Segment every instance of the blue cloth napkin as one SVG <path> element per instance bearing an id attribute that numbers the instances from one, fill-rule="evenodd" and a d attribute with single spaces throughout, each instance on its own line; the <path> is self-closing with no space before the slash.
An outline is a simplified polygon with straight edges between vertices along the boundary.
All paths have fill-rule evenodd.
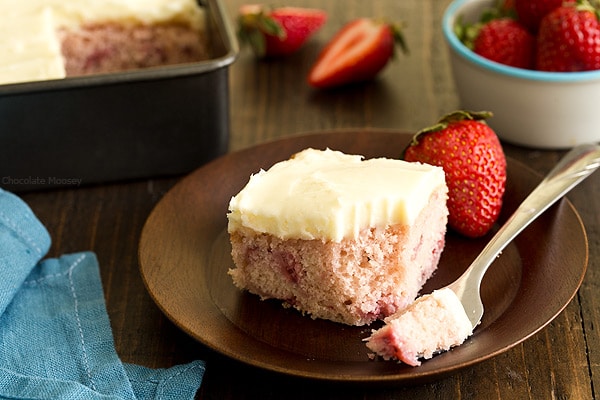
<path id="1" fill-rule="evenodd" d="M 165 369 L 153 369 L 121 362 L 116 352 L 105 304 L 97 260 L 93 252 L 85 252 L 44 259 L 51 242 L 48 232 L 25 203 L 15 195 L 0 189 L 0 399 L 89 399 L 164 399 L 168 400 L 193 399 L 202 381 L 205 365 L 202 360 Z"/>

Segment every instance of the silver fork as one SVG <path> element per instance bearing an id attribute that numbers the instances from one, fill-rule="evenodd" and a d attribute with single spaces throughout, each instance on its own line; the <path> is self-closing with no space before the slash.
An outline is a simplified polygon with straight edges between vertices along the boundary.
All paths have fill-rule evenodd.
<path id="1" fill-rule="evenodd" d="M 447 286 L 455 293 L 461 302 L 474 329 L 480 323 L 484 310 L 480 295 L 480 288 L 482 279 L 488 268 L 507 245 L 525 228 L 564 195 L 594 172 L 600 165 L 600 146 L 595 144 L 588 144 L 575 147 L 565 155 L 536 188 L 531 192 L 493 237 L 464 273 L 456 280 Z"/>

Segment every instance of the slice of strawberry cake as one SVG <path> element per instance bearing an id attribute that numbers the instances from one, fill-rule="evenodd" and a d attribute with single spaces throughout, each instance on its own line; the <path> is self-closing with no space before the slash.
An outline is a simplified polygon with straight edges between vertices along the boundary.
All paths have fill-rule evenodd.
<path id="1" fill-rule="evenodd" d="M 448 211 L 446 207 L 447 191 L 443 169 L 425 164 L 382 158 L 369 159 L 332 150 L 308 149 L 251 176 L 246 186 L 229 202 L 228 227 L 235 267 L 229 271 L 235 285 L 264 299 L 275 298 L 311 316 L 351 325 L 361 326 L 391 315 L 412 303 L 424 283 L 436 269 L 444 246 Z"/>
<path id="2" fill-rule="evenodd" d="M 395 359 L 412 366 L 419 366 L 421 363 L 419 359 L 431 359 L 434 354 L 448 350 L 463 343 L 472 333 L 473 327 L 463 307 L 455 293 L 447 287 L 417 298 L 411 305 L 386 319 L 383 327 L 374 331 L 370 337 L 365 339 L 367 347 L 386 360 Z"/>

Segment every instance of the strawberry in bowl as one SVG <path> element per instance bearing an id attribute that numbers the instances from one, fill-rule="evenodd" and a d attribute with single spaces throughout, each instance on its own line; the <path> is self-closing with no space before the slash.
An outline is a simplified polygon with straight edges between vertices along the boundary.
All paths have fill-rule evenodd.
<path id="1" fill-rule="evenodd" d="M 536 58 L 536 68 L 541 71 L 560 72 L 566 72 L 600 70 L 600 22 L 598 10 L 586 1 L 579 1 L 575 3 L 565 3 L 548 12 L 540 21 L 538 34 Z"/>
<path id="2" fill-rule="evenodd" d="M 459 24 L 455 27 L 458 36 L 463 43 L 470 49 L 477 54 L 488 59 L 502 64 L 519 68 L 533 69 L 535 64 L 535 37 L 523 26 L 514 19 L 506 17 L 502 17 L 469 26 L 463 26 Z"/>
<path id="3" fill-rule="evenodd" d="M 586 0 L 568 0 L 536 17 L 540 23 L 533 28 L 528 27 L 521 21 L 530 18 L 517 15 L 520 1 L 515 0 L 498 9 L 496 0 L 454 0 L 445 10 L 442 21 L 442 33 L 449 50 L 449 59 L 460 104 L 458 108 L 490 110 L 494 116 L 487 122 L 501 140 L 522 146 L 539 149 L 566 149 L 580 144 L 600 141 L 600 131 L 595 128 L 600 122 L 600 115 L 595 108 L 600 99 L 600 69 L 594 69 L 593 62 L 582 61 L 581 52 L 593 60 L 600 51 L 600 37 L 593 32 L 597 29 L 597 10 L 591 12 Z M 506 32 L 502 33 L 504 46 L 486 45 L 478 51 L 464 40 L 466 30 L 483 31 L 483 25 L 502 18 L 510 18 L 523 26 L 535 40 L 533 66 L 529 67 L 513 65 L 488 55 L 507 50 L 517 52 L 516 46 L 511 46 Z M 545 34 L 549 18 L 556 18 L 555 11 L 565 8 L 567 14 L 578 16 L 563 20 L 563 29 L 556 32 L 556 44 L 569 35 L 567 31 L 577 32 L 576 38 L 585 38 L 586 50 L 573 39 L 570 46 L 551 45 L 546 48 L 542 40 L 547 41 Z M 542 64 L 555 66 L 571 62 L 571 67 L 551 68 L 541 68 Z M 478 36 L 471 31 L 468 35 L 474 44 Z M 585 21 L 583 25 L 576 26 L 577 21 Z M 545 3 L 551 0 L 530 0 Z"/>

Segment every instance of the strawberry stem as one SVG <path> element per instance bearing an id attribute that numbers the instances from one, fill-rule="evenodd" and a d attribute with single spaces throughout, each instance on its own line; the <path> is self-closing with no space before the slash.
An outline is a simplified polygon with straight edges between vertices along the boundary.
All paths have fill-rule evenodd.
<path id="1" fill-rule="evenodd" d="M 410 145 L 417 145 L 421 136 L 442 130 L 448 127 L 451 123 L 463 120 L 470 120 L 483 121 L 493 116 L 493 113 L 489 111 L 476 111 L 456 110 L 445 115 L 435 124 L 418 131 L 412 138 Z"/>
<path id="2" fill-rule="evenodd" d="M 443 116 L 438 122 L 442 123 L 449 122 L 447 123 L 463 120 L 484 120 L 489 118 L 493 116 L 493 113 L 489 111 L 475 111 L 457 110 Z"/>
<path id="3" fill-rule="evenodd" d="M 269 15 L 270 9 L 262 7 L 259 8 L 253 8 L 241 14 L 238 19 L 238 38 L 242 44 L 249 44 L 257 56 L 263 56 L 266 52 L 266 39 L 263 35 L 276 36 L 282 40 L 286 38 L 287 34 L 282 25 Z"/>
<path id="4" fill-rule="evenodd" d="M 599 11 L 600 2 L 596 0 L 597 1 L 587 0 L 577 0 L 575 4 L 577 11 L 586 12 L 593 12 L 596 17 L 596 19 L 600 20 L 600 9 Z"/>
<path id="5" fill-rule="evenodd" d="M 398 24 L 389 24 L 390 29 L 391 29 L 394 40 L 395 43 L 399 45 L 401 49 L 404 54 L 409 54 L 409 50 L 403 34 L 402 31 L 402 26 Z"/>

